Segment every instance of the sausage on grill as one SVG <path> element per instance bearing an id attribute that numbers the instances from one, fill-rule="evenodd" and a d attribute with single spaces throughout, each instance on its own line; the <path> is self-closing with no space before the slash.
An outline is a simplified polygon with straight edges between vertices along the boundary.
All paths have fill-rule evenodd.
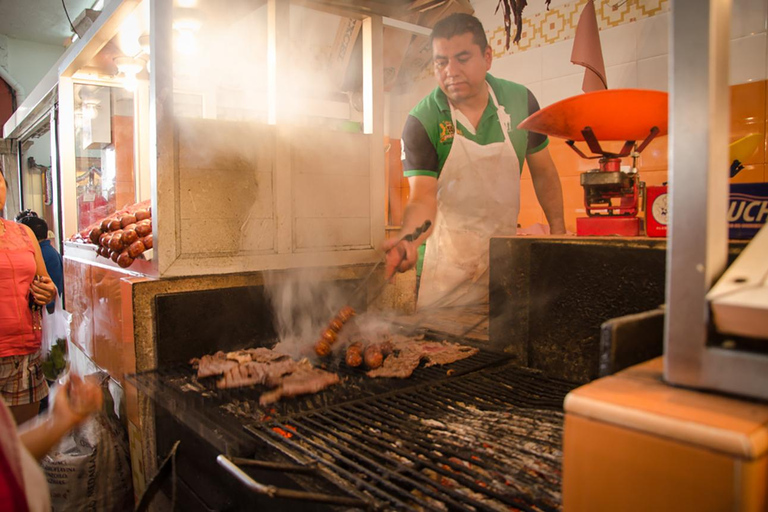
<path id="1" fill-rule="evenodd" d="M 361 342 L 355 342 L 348 347 L 346 353 L 346 362 L 347 366 L 354 367 L 358 367 L 362 364 L 363 360 L 363 347 Z"/>
<path id="2" fill-rule="evenodd" d="M 384 357 L 382 353 L 381 348 L 378 344 L 372 344 L 365 348 L 364 357 L 366 366 L 370 369 L 374 369 L 378 368 L 382 365 Z"/>

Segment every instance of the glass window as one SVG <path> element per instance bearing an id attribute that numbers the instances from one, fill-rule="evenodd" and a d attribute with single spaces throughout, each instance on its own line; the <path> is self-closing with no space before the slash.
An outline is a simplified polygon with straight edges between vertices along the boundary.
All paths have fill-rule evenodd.
<path id="1" fill-rule="evenodd" d="M 134 156 L 134 92 L 122 87 L 98 85 L 75 84 L 75 160 L 76 166 L 78 230 L 82 230 L 118 210 L 137 201 Z"/>

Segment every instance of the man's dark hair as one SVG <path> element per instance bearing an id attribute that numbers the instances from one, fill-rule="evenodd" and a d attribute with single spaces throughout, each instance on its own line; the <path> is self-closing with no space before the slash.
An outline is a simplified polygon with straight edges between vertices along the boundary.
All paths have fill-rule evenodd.
<path id="1" fill-rule="evenodd" d="M 447 39 L 467 33 L 473 34 L 473 42 L 480 47 L 481 52 L 484 52 L 488 45 L 486 35 L 483 27 L 480 21 L 475 17 L 471 15 L 462 13 L 454 13 L 439 21 L 433 28 L 430 38 L 430 43 L 437 38 L 443 38 Z"/>
<path id="2" fill-rule="evenodd" d="M 28 215 L 18 220 L 19 223 L 26 225 L 32 230 L 36 237 L 39 242 L 48 238 L 48 227 L 47 222 L 43 219 L 35 215 L 35 216 Z"/>

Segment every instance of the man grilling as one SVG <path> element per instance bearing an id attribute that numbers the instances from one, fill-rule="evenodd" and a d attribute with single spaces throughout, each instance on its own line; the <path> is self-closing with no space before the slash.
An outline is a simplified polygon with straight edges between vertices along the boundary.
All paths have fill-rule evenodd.
<path id="1" fill-rule="evenodd" d="M 492 52 L 480 21 L 469 14 L 453 14 L 437 23 L 431 35 L 434 71 L 439 86 L 410 111 L 402 133 L 404 175 L 409 178 L 410 198 L 405 211 L 402 233 L 409 233 L 426 220 L 432 221 L 431 229 L 414 241 L 392 239 L 384 243 L 387 276 L 417 267 L 419 308 L 480 305 L 488 303 L 489 240 L 492 236 L 515 235 L 519 210 L 520 176 L 524 158 L 528 163 L 537 196 L 553 234 L 565 233 L 561 183 L 547 147 L 548 137 L 515 128 L 520 122 L 539 109 L 537 101 L 525 86 L 491 76 Z"/>

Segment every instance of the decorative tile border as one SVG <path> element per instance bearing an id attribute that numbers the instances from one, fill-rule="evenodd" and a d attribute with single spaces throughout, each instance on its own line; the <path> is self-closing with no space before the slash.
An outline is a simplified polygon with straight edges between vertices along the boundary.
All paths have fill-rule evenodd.
<path id="1" fill-rule="evenodd" d="M 581 0 L 561 6 L 529 16 L 524 12 L 523 30 L 519 45 L 511 44 L 509 50 L 505 49 L 506 36 L 502 24 L 485 31 L 495 59 L 508 55 L 574 38 L 579 17 L 587 0 Z M 669 10 L 669 0 L 596 0 L 596 12 L 600 31 L 660 14 Z M 500 23 L 502 18 L 498 15 Z"/>

